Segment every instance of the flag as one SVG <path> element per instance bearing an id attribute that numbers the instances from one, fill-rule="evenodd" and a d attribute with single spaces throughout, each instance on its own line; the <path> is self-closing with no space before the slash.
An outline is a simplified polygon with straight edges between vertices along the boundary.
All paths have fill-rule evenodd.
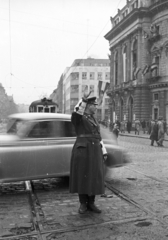
<path id="1" fill-rule="evenodd" d="M 138 74 L 140 71 L 142 69 L 137 67 L 134 71 L 134 76 L 136 80 L 137 78 Z"/>
<path id="2" fill-rule="evenodd" d="M 145 74 L 149 72 L 150 68 L 150 66 L 149 65 L 145 65 L 144 69 L 142 71 L 142 75 L 145 76 Z"/>
<path id="3" fill-rule="evenodd" d="M 152 72 L 154 70 L 158 68 L 158 64 L 154 63 L 150 66 L 150 71 Z"/>
<path id="4" fill-rule="evenodd" d="M 98 95 L 100 96 L 101 89 L 102 87 L 102 81 L 99 81 L 98 84 Z"/>
<path id="5" fill-rule="evenodd" d="M 106 82 L 105 89 L 104 90 L 104 94 L 106 92 L 110 85 L 110 83 L 108 82 Z"/>
<path id="6" fill-rule="evenodd" d="M 98 105 L 101 105 L 103 101 L 104 94 L 108 88 L 110 84 L 109 82 L 99 81 L 98 86 L 98 95 L 99 93 Z"/>

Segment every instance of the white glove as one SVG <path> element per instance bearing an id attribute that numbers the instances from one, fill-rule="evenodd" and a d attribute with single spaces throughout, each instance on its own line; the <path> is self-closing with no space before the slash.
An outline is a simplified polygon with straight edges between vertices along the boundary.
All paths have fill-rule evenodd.
<path id="1" fill-rule="evenodd" d="M 100 141 L 101 147 L 102 147 L 102 151 L 103 155 L 107 155 L 107 152 L 105 147 L 103 141 Z"/>
<path id="2" fill-rule="evenodd" d="M 77 114 L 83 115 L 87 104 L 87 102 L 86 102 L 82 99 L 80 99 L 76 106 L 74 108 L 74 112 L 79 113 Z"/>

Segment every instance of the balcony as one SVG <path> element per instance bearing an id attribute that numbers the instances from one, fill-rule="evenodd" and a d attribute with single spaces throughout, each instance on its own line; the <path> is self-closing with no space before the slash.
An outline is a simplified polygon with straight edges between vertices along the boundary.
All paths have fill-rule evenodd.
<path id="1" fill-rule="evenodd" d="M 148 83 L 152 83 L 157 82 L 160 78 L 161 80 L 161 76 L 159 75 L 155 76 L 153 76 L 147 79 L 146 79 Z"/>

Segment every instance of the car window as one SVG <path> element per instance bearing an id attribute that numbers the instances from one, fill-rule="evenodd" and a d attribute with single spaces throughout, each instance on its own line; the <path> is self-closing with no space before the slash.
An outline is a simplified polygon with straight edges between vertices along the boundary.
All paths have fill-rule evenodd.
<path id="1" fill-rule="evenodd" d="M 36 123 L 35 123 L 33 127 L 29 133 L 28 136 L 30 138 L 44 138 L 61 137 L 72 137 L 76 136 L 74 128 L 71 122 L 69 121 L 41 121 Z"/>
<path id="2" fill-rule="evenodd" d="M 70 121 L 57 121 L 53 122 L 54 126 L 54 130 L 52 134 L 53 134 L 54 137 L 72 137 L 76 136 L 75 130 L 74 127 Z"/>

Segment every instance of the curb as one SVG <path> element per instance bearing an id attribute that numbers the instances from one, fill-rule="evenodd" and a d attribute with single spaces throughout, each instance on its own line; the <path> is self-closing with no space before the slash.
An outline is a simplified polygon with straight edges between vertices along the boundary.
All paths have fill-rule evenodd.
<path id="1" fill-rule="evenodd" d="M 134 137 L 140 138 L 149 139 L 150 140 L 149 136 L 136 135 L 128 134 L 119 133 L 119 136 Z M 168 141 L 168 139 L 164 139 L 164 141 Z"/>

